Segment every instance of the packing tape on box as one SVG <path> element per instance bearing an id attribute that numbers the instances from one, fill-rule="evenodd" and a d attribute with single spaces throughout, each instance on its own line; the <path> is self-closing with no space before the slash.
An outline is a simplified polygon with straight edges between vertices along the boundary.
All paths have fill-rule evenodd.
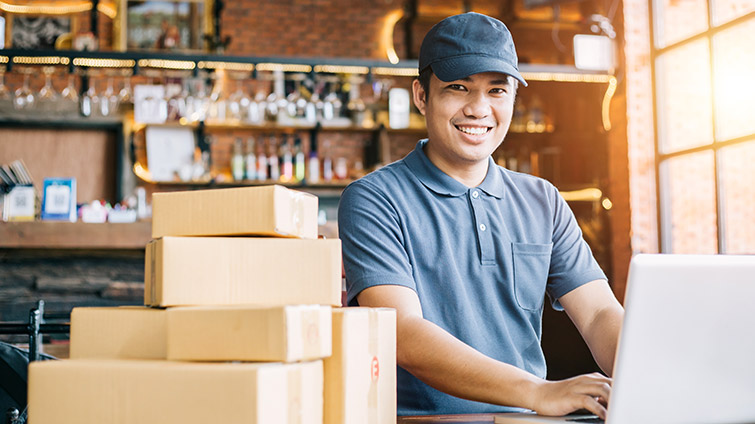
<path id="1" fill-rule="evenodd" d="M 291 201 L 292 218 L 295 231 L 295 233 L 300 235 L 304 224 L 304 216 L 305 210 L 304 199 L 307 194 L 300 192 L 296 192 L 290 197 Z"/>
<path id="2" fill-rule="evenodd" d="M 288 371 L 287 375 L 288 391 L 288 417 L 287 424 L 301 424 L 303 411 L 302 402 L 302 370 L 298 367 L 292 367 Z"/>
<path id="3" fill-rule="evenodd" d="M 378 357 L 379 341 L 379 312 L 375 310 L 369 310 L 369 346 L 368 348 L 370 360 L 370 375 L 371 379 L 368 394 L 368 424 L 377 424 L 378 416 L 378 384 L 380 373 L 380 365 Z"/>
<path id="4" fill-rule="evenodd" d="M 157 252 L 156 247 L 157 242 L 153 242 L 146 245 L 149 250 L 148 254 L 150 258 L 150 294 L 151 304 L 155 304 L 157 296 L 156 262 L 157 264 L 156 255 Z"/>
<path id="5" fill-rule="evenodd" d="M 301 332 L 303 343 L 302 357 L 307 358 L 312 358 L 317 357 L 321 350 L 321 335 L 319 329 L 320 311 L 319 307 L 302 311 L 302 325 Z"/>

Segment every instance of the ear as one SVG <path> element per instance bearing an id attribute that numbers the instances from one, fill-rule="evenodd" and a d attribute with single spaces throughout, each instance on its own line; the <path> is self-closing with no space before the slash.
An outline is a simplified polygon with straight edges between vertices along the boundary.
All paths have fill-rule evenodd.
<path id="1" fill-rule="evenodd" d="M 412 86 L 413 98 L 414 103 L 417 108 L 422 115 L 425 115 L 427 100 L 427 94 L 420 83 L 418 79 L 414 79 Z"/>

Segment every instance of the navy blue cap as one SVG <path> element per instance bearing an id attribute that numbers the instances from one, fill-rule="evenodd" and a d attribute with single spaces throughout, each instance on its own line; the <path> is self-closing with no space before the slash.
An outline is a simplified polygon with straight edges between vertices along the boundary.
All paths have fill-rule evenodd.
<path id="1" fill-rule="evenodd" d="M 446 82 L 462 79 L 474 74 L 485 72 L 498 72 L 512 76 L 526 86 L 526 82 L 519 72 L 517 55 L 511 34 L 505 25 L 497 19 L 477 13 L 470 12 L 449 17 L 434 25 L 425 37 L 420 48 L 419 61 L 419 71 L 421 72 L 429 66 L 439 79 Z"/>

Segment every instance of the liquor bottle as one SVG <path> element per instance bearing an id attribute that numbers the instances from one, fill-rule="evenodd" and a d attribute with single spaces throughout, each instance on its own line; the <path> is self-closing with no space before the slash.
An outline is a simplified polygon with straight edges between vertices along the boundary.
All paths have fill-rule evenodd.
<path id="1" fill-rule="evenodd" d="M 231 161 L 231 173 L 234 181 L 239 181 L 243 180 L 244 176 L 244 160 L 242 152 L 242 138 L 236 138 L 233 149 L 233 153 Z"/>
<path id="2" fill-rule="evenodd" d="M 322 172 L 322 177 L 324 181 L 329 182 L 333 181 L 333 166 L 332 161 L 330 155 L 329 142 L 325 140 L 323 148 L 324 151 L 322 163 L 323 167 Z"/>
<path id="3" fill-rule="evenodd" d="M 320 180 L 320 162 L 316 148 L 313 146 L 310 151 L 308 160 L 307 169 L 307 175 L 306 180 L 307 184 L 318 184 Z"/>
<path id="4" fill-rule="evenodd" d="M 245 164 L 245 175 L 247 180 L 253 180 L 257 179 L 257 161 L 255 153 L 255 141 L 254 137 L 249 137 L 247 141 L 246 147 Z"/>
<path id="5" fill-rule="evenodd" d="M 294 177 L 297 182 L 302 182 L 305 178 L 305 156 L 301 146 L 301 139 L 297 136 L 295 139 L 295 146 L 294 169 Z"/>
<path id="6" fill-rule="evenodd" d="M 285 134 L 281 142 L 280 151 L 281 174 L 280 179 L 281 182 L 289 182 L 293 181 L 294 174 L 293 165 L 293 157 L 290 143 L 288 138 Z"/>
<path id="7" fill-rule="evenodd" d="M 338 157 L 335 162 L 334 172 L 335 176 L 339 180 L 346 180 L 348 172 L 347 159 L 344 157 Z"/>
<path id="8" fill-rule="evenodd" d="M 280 169 L 279 158 L 277 152 L 277 143 L 274 135 L 271 135 L 269 139 L 268 152 L 268 164 L 269 170 L 268 175 L 270 180 L 274 181 L 278 181 L 280 178 Z"/>
<path id="9" fill-rule="evenodd" d="M 268 160 L 267 156 L 265 152 L 265 147 L 264 138 L 262 138 L 259 144 L 258 148 L 257 163 L 257 181 L 264 181 L 268 179 L 269 175 L 268 171 L 269 169 Z"/>

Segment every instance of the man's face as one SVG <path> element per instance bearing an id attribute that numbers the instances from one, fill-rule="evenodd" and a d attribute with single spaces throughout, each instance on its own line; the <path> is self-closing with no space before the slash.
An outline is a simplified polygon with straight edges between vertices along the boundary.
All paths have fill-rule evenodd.
<path id="1" fill-rule="evenodd" d="M 429 84 L 429 94 L 425 92 L 417 80 L 414 81 L 413 90 L 414 101 L 420 111 L 426 118 L 429 141 L 426 147 L 426 152 L 431 159 L 435 156 L 447 164 L 456 167 L 466 167 L 484 162 L 502 142 L 508 130 L 512 117 L 515 94 L 513 79 L 504 74 L 492 72 L 471 75 L 463 79 L 445 83 L 432 74 Z"/>

